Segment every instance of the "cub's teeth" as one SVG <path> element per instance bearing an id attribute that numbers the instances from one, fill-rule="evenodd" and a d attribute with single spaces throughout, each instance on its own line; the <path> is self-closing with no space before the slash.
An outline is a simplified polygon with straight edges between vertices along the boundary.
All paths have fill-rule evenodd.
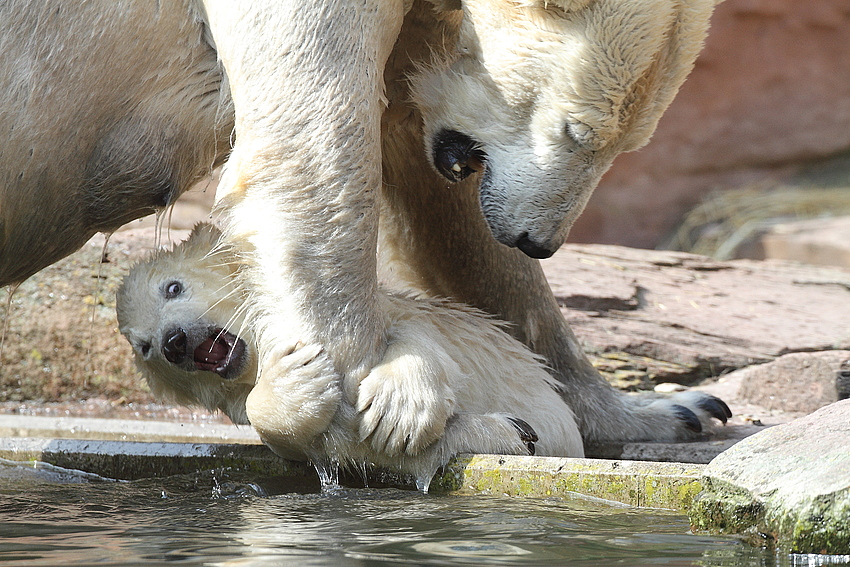
<path id="1" fill-rule="evenodd" d="M 462 169 L 461 165 L 457 162 L 455 162 L 451 169 L 456 173 L 460 173 L 462 170 Z"/>

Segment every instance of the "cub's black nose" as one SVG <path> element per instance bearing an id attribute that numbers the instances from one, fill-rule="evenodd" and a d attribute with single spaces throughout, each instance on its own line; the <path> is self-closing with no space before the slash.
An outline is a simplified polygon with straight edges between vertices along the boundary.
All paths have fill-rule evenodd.
<path id="1" fill-rule="evenodd" d="M 161 349 L 163 354 L 168 361 L 174 364 L 180 364 L 186 359 L 187 343 L 187 337 L 185 331 L 181 329 L 176 329 L 168 333 L 167 332 Z"/>

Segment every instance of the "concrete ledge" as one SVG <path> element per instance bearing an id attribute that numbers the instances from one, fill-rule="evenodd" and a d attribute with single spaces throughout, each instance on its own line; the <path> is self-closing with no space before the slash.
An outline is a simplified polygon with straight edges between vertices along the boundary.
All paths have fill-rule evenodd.
<path id="1" fill-rule="evenodd" d="M 78 470 L 108 478 L 130 480 L 192 473 L 203 470 L 227 468 L 267 477 L 279 477 L 294 485 L 318 479 L 315 470 L 307 463 L 283 459 L 264 446 L 251 428 L 223 424 L 162 422 L 87 418 L 64 418 L 0 415 L 0 459 L 17 462 L 42 462 L 68 469 Z M 438 493 L 484 493 L 528 497 L 570 496 L 580 494 L 630 505 L 687 511 L 701 487 L 702 465 L 662 462 L 483 455 L 465 455 L 454 459 L 432 483 L 431 490 Z M 390 486 L 412 489 L 416 486 L 413 478 L 384 471 L 373 471 L 366 480 L 370 486 Z M 344 485 L 361 486 L 364 479 L 353 473 L 339 478 Z"/>
<path id="2" fill-rule="evenodd" d="M 251 427 L 217 423 L 186 423 L 159 421 L 69 417 L 56 417 L 5 415 L 0 414 L 0 437 L 24 437 L 50 439 L 73 439 L 167 443 L 231 443 L 263 445 L 258 436 Z"/>
<path id="3" fill-rule="evenodd" d="M 315 471 L 309 464 L 282 459 L 262 445 L 242 444 L 178 443 L 62 439 L 1 438 L 0 443 L 0 459 L 16 462 L 42 462 L 68 469 L 78 470 L 112 479 L 131 480 L 193 473 L 198 471 L 225 468 L 249 472 L 265 476 L 315 476 Z"/>
<path id="4" fill-rule="evenodd" d="M 695 464 L 532 457 L 488 455 L 458 456 L 449 465 L 446 472 L 432 483 L 433 490 L 463 493 L 484 493 L 531 497 L 548 497 L 580 494 L 640 507 L 664 508 L 685 511 L 689 510 L 696 496 L 702 489 L 701 476 L 704 466 Z"/>
<path id="5" fill-rule="evenodd" d="M 482 493 L 529 497 L 553 497 L 580 494 L 640 507 L 664 508 L 687 511 L 701 487 L 699 477 L 703 466 L 686 464 L 485 455 L 463 455 L 451 461 L 444 474 L 435 478 L 431 488 L 434 493 Z M 107 478 L 130 480 L 193 473 L 197 471 L 224 468 L 249 472 L 259 476 L 291 478 L 293 485 L 316 479 L 315 470 L 307 463 L 282 459 L 263 446 L 248 444 L 178 443 L 60 439 L 0 438 L 0 459 L 15 462 L 42 462 L 68 469 L 80 470 Z M 371 486 L 390 486 L 411 489 L 416 485 L 411 477 L 374 470 L 366 481 Z M 358 485 L 363 481 L 354 475 L 342 475 L 341 483 Z"/>

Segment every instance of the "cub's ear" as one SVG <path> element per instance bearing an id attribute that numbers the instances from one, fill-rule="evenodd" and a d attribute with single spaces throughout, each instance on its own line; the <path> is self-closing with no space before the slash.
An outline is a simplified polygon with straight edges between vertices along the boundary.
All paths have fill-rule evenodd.
<path id="1" fill-rule="evenodd" d="M 204 238 L 208 240 L 218 240 L 221 236 L 221 231 L 214 224 L 203 222 L 198 222 L 193 228 L 189 237 L 189 239 L 196 238 Z"/>
<path id="2" fill-rule="evenodd" d="M 196 224 L 188 238 L 174 247 L 174 252 L 182 257 L 199 261 L 217 250 L 222 233 L 216 226 L 209 223 L 200 222 Z"/>

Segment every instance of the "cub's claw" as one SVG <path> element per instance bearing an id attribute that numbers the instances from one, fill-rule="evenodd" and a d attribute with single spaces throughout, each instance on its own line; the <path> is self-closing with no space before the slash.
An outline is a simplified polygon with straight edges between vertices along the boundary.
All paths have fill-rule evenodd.
<path id="1" fill-rule="evenodd" d="M 518 432 L 521 440 L 526 443 L 530 455 L 535 455 L 535 443 L 539 440 L 538 436 L 532 426 L 525 421 L 521 419 L 513 417 L 507 417 L 507 418 Z"/>

